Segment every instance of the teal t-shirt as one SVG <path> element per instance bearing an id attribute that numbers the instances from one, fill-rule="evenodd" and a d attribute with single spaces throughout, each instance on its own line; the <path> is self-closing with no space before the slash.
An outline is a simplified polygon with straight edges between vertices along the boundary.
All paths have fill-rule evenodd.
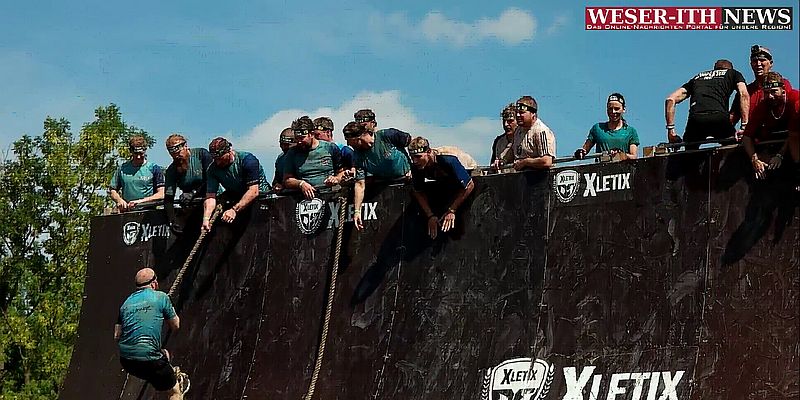
<path id="1" fill-rule="evenodd" d="M 393 128 L 382 130 L 375 132 L 374 144 L 369 150 L 354 150 L 353 155 L 353 163 L 356 168 L 356 180 L 363 180 L 367 176 L 373 176 L 379 179 L 396 179 L 405 176 L 410 170 L 410 165 L 408 157 L 401 149 L 404 149 L 410 141 L 410 134 Z"/>
<path id="2" fill-rule="evenodd" d="M 111 179 L 110 188 L 119 192 L 122 198 L 126 201 L 131 201 L 138 200 L 153 195 L 156 189 L 164 186 L 164 175 L 161 167 L 146 160 L 141 166 L 135 166 L 130 160 L 119 166 Z"/>
<path id="3" fill-rule="evenodd" d="M 207 194 L 218 194 L 220 191 L 220 185 L 225 188 L 225 192 L 230 192 L 241 196 L 247 191 L 248 187 L 254 184 L 259 184 L 259 193 L 267 193 L 270 189 L 270 185 L 265 176 L 263 169 L 255 156 L 248 152 L 238 151 L 234 151 L 234 160 L 229 166 L 222 168 L 213 163 L 208 167 L 207 174 Z"/>
<path id="4" fill-rule="evenodd" d="M 136 291 L 129 296 L 120 308 L 117 323 L 122 326 L 121 335 L 118 343 L 120 356 L 129 360 L 148 361 L 159 360 L 162 356 L 161 333 L 164 320 L 169 320 L 177 316 L 167 294 L 148 287 Z"/>
<path id="5" fill-rule="evenodd" d="M 165 196 L 168 198 L 173 198 L 176 192 L 176 188 L 180 188 L 182 192 L 186 193 L 195 191 L 202 196 L 206 191 L 205 173 L 212 160 L 210 153 L 205 148 L 191 148 L 186 171 L 182 174 L 178 172 L 176 163 L 174 162 L 166 169 L 165 176 Z"/>
<path id="6" fill-rule="evenodd" d="M 275 172 L 273 180 L 272 185 L 281 184 L 283 183 L 284 167 L 283 169 L 285 154 L 287 153 L 283 152 L 276 158 L 275 165 Z"/>
<path id="7" fill-rule="evenodd" d="M 283 163 L 284 175 L 291 174 L 294 178 L 306 181 L 313 186 L 323 186 L 326 178 L 333 175 L 341 169 L 341 149 L 334 143 L 319 140 L 317 147 L 308 151 L 305 151 L 296 146 L 288 150 L 284 157 Z"/>
<path id="8" fill-rule="evenodd" d="M 588 136 L 588 140 L 592 141 L 596 146 L 596 150 L 598 153 L 615 149 L 629 152 L 629 146 L 633 144 L 637 145 L 641 144 L 636 129 L 629 125 L 625 124 L 619 129 L 613 131 L 609 130 L 607 122 L 602 122 L 594 125 L 590 130 Z"/>

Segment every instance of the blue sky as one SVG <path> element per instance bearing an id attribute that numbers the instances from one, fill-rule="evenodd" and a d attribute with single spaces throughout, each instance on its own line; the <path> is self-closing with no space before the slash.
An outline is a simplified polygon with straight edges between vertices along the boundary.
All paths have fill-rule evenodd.
<path id="1" fill-rule="evenodd" d="M 356 109 L 371 106 L 378 116 L 379 128 L 392 126 L 431 138 L 434 145 L 459 145 L 486 165 L 493 138 L 501 132 L 499 113 L 503 106 L 527 93 L 539 100 L 540 118 L 556 132 L 559 156 L 571 154 L 583 141 L 591 125 L 605 119 L 604 98 L 614 90 L 625 94 L 628 105 L 627 121 L 638 129 L 643 145 L 664 141 L 663 99 L 698 71 L 709 69 L 717 58 L 729 58 L 749 82 L 753 76 L 748 64 L 749 46 L 756 43 L 772 48 L 775 68 L 798 87 L 798 3 L 790 0 L 759 2 L 725 1 L 724 6 L 794 6 L 794 31 L 584 31 L 584 6 L 721 6 L 723 2 L 696 1 L 610 2 L 431 2 L 427 1 L 373 2 L 344 0 L 336 2 L 239 1 L 235 2 L 117 2 L 7 1 L 0 4 L 0 74 L 4 90 L 0 91 L 0 148 L 3 152 L 22 134 L 40 134 L 45 116 L 64 117 L 72 122 L 74 132 L 91 119 L 94 108 L 112 102 L 119 105 L 127 122 L 149 131 L 159 140 L 149 159 L 165 166 L 169 161 L 162 142 L 171 132 L 183 132 L 194 146 L 204 146 L 217 135 L 229 136 L 236 148 L 255 152 L 271 175 L 279 131 L 300 115 L 332 115 L 340 140 L 342 127 Z M 688 106 L 680 104 L 677 118 L 679 130 L 684 125 Z"/>

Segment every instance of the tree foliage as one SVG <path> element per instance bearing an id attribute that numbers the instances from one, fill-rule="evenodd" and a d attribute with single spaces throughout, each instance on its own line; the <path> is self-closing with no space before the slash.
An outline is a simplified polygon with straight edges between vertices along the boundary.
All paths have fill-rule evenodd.
<path id="1" fill-rule="evenodd" d="M 13 143 L 11 152 L 0 163 L 0 399 L 54 399 L 68 366 L 79 317 L 88 254 L 90 218 L 101 214 L 110 203 L 105 196 L 105 190 L 120 158 L 128 156 L 127 137 L 136 134 L 144 135 L 152 145 L 153 139 L 144 132 L 125 123 L 117 106 L 113 104 L 96 109 L 94 121 L 83 125 L 77 138 L 72 135 L 69 122 L 64 119 L 46 118 L 42 135 L 34 137 L 24 136 Z"/>

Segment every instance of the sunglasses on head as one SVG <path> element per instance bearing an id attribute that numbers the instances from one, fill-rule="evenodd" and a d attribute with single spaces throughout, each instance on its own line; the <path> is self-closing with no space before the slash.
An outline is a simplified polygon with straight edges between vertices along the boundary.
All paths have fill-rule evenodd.
<path id="1" fill-rule="evenodd" d="M 537 109 L 534 107 L 521 103 L 517 103 L 516 106 L 517 112 L 519 113 L 523 112 L 528 111 L 532 113 L 536 113 Z"/>
<path id="2" fill-rule="evenodd" d="M 171 154 L 175 154 L 179 152 L 183 149 L 186 144 L 185 140 L 182 142 L 178 143 L 171 146 L 167 146 L 167 152 Z"/>

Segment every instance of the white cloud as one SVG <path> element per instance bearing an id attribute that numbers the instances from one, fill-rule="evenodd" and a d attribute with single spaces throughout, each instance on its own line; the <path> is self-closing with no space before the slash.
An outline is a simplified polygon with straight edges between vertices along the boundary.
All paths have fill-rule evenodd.
<path id="1" fill-rule="evenodd" d="M 363 108 L 371 108 L 375 113 L 379 128 L 393 127 L 410 133 L 414 136 L 423 136 L 429 139 L 433 146 L 454 145 L 469 153 L 482 165 L 488 164 L 492 141 L 501 131 L 499 119 L 492 119 L 485 117 L 472 118 L 454 125 L 441 125 L 434 122 L 421 121 L 412 109 L 402 103 L 400 91 L 393 90 L 380 92 L 360 92 L 352 98 L 335 107 L 323 107 L 312 110 L 293 109 L 276 112 L 241 138 L 232 140 L 236 148 L 256 153 L 264 166 L 267 173 L 271 177 L 275 159 L 279 153 L 278 140 L 280 131 L 291 124 L 292 120 L 307 114 L 313 119 L 319 116 L 329 116 L 335 121 L 335 138 L 339 143 L 344 141 L 341 132 L 342 126 L 353 119 L 353 112 Z"/>
<path id="2" fill-rule="evenodd" d="M 545 34 L 549 36 L 553 35 L 559 32 L 569 23 L 569 19 L 567 15 L 562 14 L 556 17 L 550 25 L 545 29 Z"/>
<path id="3" fill-rule="evenodd" d="M 392 39 L 449 43 L 457 47 L 463 47 L 480 43 L 489 40 L 496 40 L 506 45 L 516 45 L 532 40 L 536 34 L 537 22 L 535 18 L 530 12 L 517 8 L 508 8 L 495 18 L 484 17 L 472 22 L 462 21 L 449 18 L 439 11 L 431 11 L 418 23 L 410 21 L 404 13 L 394 13 L 386 15 L 374 14 L 369 18 L 369 25 L 373 33 L 377 35 L 374 39 L 380 43 L 384 43 Z"/>

